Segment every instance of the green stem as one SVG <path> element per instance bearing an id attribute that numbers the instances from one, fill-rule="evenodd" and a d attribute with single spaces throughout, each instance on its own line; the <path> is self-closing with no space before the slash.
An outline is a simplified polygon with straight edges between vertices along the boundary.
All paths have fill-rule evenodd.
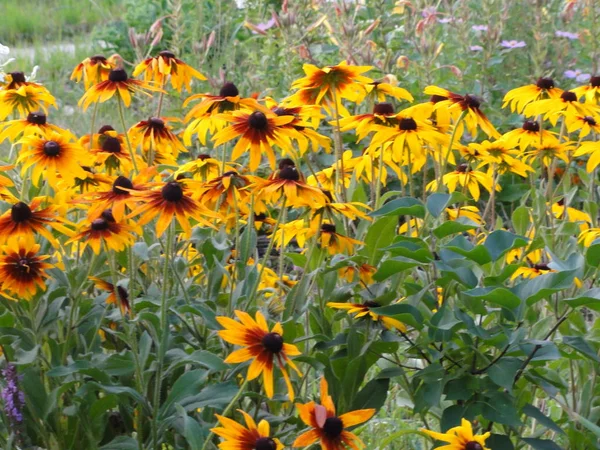
<path id="1" fill-rule="evenodd" d="M 382 145 L 380 148 L 380 154 L 378 160 L 378 174 L 376 182 L 375 193 L 375 198 L 373 206 L 374 211 L 378 207 L 381 194 L 382 177 L 383 171 L 383 159 L 384 149 Z"/>
<path id="2" fill-rule="evenodd" d="M 456 138 L 457 131 L 460 125 L 463 121 L 466 116 L 467 112 L 468 111 L 464 110 L 459 117 L 455 125 L 450 139 L 448 148 L 445 156 L 443 160 L 442 166 L 440 172 L 440 178 L 444 175 L 449 157 L 451 153 L 454 142 Z M 440 180 L 438 183 L 438 192 L 439 192 L 443 184 Z"/>
<path id="3" fill-rule="evenodd" d="M 242 384 L 239 390 L 226 407 L 221 414 L 221 416 L 226 417 L 231 411 L 233 407 L 242 395 L 244 393 L 245 389 L 249 382 L 247 377 Z M 205 450 L 207 449 L 212 437 L 214 436 L 214 433 L 211 431 L 207 437 L 203 445 L 201 450 Z"/>
<path id="4" fill-rule="evenodd" d="M 160 396 L 162 381 L 162 372 L 167 343 L 168 343 L 169 330 L 167 313 L 168 309 L 168 305 L 167 296 L 169 285 L 168 279 L 169 263 L 171 255 L 174 233 L 174 223 L 172 220 L 168 230 L 164 259 L 161 302 L 160 309 L 160 324 L 162 333 L 158 353 L 158 357 L 155 381 L 155 387 L 153 399 L 153 414 L 152 429 L 153 443 L 155 448 L 159 449 L 158 434 L 158 417 L 160 402 Z"/>
<path id="5" fill-rule="evenodd" d="M 135 154 L 128 135 L 128 132 L 124 116 L 122 100 L 119 94 L 118 96 L 118 109 L 120 118 L 128 149 L 132 162 L 135 174 L 139 173 L 138 172 L 137 164 L 135 158 Z"/>

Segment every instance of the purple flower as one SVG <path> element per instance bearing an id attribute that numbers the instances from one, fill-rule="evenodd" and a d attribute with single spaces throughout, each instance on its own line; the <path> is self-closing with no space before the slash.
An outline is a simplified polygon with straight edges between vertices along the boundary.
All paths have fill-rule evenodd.
<path id="1" fill-rule="evenodd" d="M 568 70 L 563 73 L 565 77 L 570 79 L 574 79 L 579 82 L 584 82 L 589 80 L 591 76 L 591 74 L 587 73 L 583 73 L 581 70 L 577 69 L 575 70 Z"/>
<path id="2" fill-rule="evenodd" d="M 23 416 L 22 411 L 25 405 L 25 397 L 23 392 L 19 388 L 18 383 L 21 377 L 17 373 L 16 367 L 10 363 L 5 369 L 1 371 L 2 375 L 5 379 L 6 385 L 1 391 L 0 396 L 4 404 L 4 412 L 14 427 L 18 427 L 23 421 Z"/>
<path id="3" fill-rule="evenodd" d="M 472 51 L 477 52 L 484 50 L 483 49 L 483 47 L 478 45 L 473 45 L 468 48 Z"/>
<path id="4" fill-rule="evenodd" d="M 503 40 L 500 45 L 505 48 L 512 49 L 517 48 L 521 48 L 526 46 L 526 44 L 524 41 L 508 40 Z"/>
<path id="5" fill-rule="evenodd" d="M 472 30 L 477 31 L 485 32 L 488 31 L 488 26 L 486 25 L 473 25 L 471 28 Z"/>
<path id="6" fill-rule="evenodd" d="M 557 30 L 556 32 L 555 30 L 555 36 L 558 37 L 566 38 L 570 40 L 575 40 L 579 39 L 579 34 L 566 31 Z"/>
<path id="7" fill-rule="evenodd" d="M 438 19 L 438 23 L 445 24 L 449 23 L 454 22 L 455 19 L 452 17 L 446 17 L 448 18 L 444 18 Z"/>
<path id="8" fill-rule="evenodd" d="M 257 26 L 260 30 L 265 31 L 273 27 L 275 24 L 276 23 L 274 18 L 271 18 L 270 20 L 265 23 L 259 23 Z M 255 31 L 254 34 L 256 34 Z"/>

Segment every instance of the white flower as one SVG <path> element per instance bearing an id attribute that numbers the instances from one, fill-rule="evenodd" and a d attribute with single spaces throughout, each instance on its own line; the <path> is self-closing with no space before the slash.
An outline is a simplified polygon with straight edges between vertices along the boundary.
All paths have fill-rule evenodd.
<path id="1" fill-rule="evenodd" d="M 10 48 L 0 43 L 0 55 L 8 55 L 10 52 Z"/>

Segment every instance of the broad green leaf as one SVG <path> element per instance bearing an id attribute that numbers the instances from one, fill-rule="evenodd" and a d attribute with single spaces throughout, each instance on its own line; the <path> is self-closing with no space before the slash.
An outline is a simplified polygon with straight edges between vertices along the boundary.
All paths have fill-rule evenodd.
<path id="1" fill-rule="evenodd" d="M 530 240 L 522 236 L 519 236 L 504 230 L 496 230 L 489 235 L 485 241 L 484 245 L 490 253 L 493 261 L 496 261 L 509 251 L 516 248 L 525 247 Z"/>
<path id="2" fill-rule="evenodd" d="M 519 358 L 503 357 L 488 369 L 487 373 L 491 380 L 499 386 L 511 391 L 516 373 L 522 367 L 523 363 Z"/>
<path id="3" fill-rule="evenodd" d="M 535 438 L 521 438 L 524 442 L 531 446 L 533 450 L 562 450 L 554 441 Z"/>
<path id="4" fill-rule="evenodd" d="M 464 295 L 475 298 L 481 299 L 500 306 L 510 309 L 516 309 L 521 303 L 521 299 L 508 289 L 504 288 L 486 287 L 488 288 L 477 288 L 464 292 Z"/>
<path id="5" fill-rule="evenodd" d="M 369 255 L 372 264 L 376 262 L 383 254 L 383 249 L 391 244 L 396 234 L 397 221 L 397 217 L 382 217 L 370 225 L 364 240 L 365 246 L 361 252 L 366 252 L 364 254 Z"/>
<path id="6" fill-rule="evenodd" d="M 585 254 L 585 259 L 588 265 L 592 266 L 593 267 L 600 267 L 600 244 L 592 244 L 587 250 Z"/>
<path id="7" fill-rule="evenodd" d="M 528 404 L 523 407 L 523 413 L 530 417 L 534 418 L 541 424 L 547 428 L 564 435 L 564 431 L 550 418 L 543 413 L 543 412 L 533 405 Z"/>
<path id="8" fill-rule="evenodd" d="M 410 197 L 405 197 L 401 198 L 395 199 L 387 203 L 379 209 L 370 213 L 368 215 L 372 217 L 389 216 L 395 216 L 406 215 L 421 218 L 425 217 L 425 208 L 423 204 L 420 200 Z"/>
<path id="9" fill-rule="evenodd" d="M 138 450 L 138 444 L 136 440 L 130 437 L 122 436 L 118 436 L 109 443 L 101 447 L 100 446 L 100 450 Z"/>
<path id="10" fill-rule="evenodd" d="M 429 196 L 426 201 L 426 206 L 429 213 L 435 218 L 439 217 L 449 205 L 467 200 L 466 196 L 459 192 L 455 192 L 451 194 L 438 193 L 434 193 Z"/>
<path id="11" fill-rule="evenodd" d="M 396 274 L 411 268 L 421 265 L 422 263 L 403 257 L 399 256 L 386 260 L 379 266 L 378 270 L 373 277 L 375 281 L 382 281 Z"/>
<path id="12" fill-rule="evenodd" d="M 174 413 L 174 404 L 183 402 L 186 398 L 191 397 L 199 392 L 205 381 L 205 371 L 201 369 L 199 370 L 193 370 L 185 373 L 178 378 L 173 385 L 166 400 L 162 405 L 159 412 L 159 419 L 162 420 L 168 417 Z"/>
<path id="13" fill-rule="evenodd" d="M 482 414 L 485 419 L 509 426 L 517 427 L 522 425 L 515 407 L 513 398 L 507 394 L 499 392 L 491 395 L 483 401 Z"/>
<path id="14" fill-rule="evenodd" d="M 583 337 L 579 336 L 563 336 L 563 343 L 568 346 L 587 357 L 596 361 L 596 362 L 600 362 L 600 359 L 597 354 L 597 351 L 592 348 L 586 341 Z"/>
<path id="15" fill-rule="evenodd" d="M 466 409 L 465 405 L 459 405 L 455 404 L 448 407 L 444 409 L 440 422 L 440 428 L 441 432 L 445 433 L 450 429 L 461 425 L 461 420 L 464 416 Z"/>
<path id="16" fill-rule="evenodd" d="M 439 239 L 443 238 L 450 235 L 476 229 L 480 226 L 475 223 L 471 219 L 461 217 L 456 220 L 452 221 L 447 221 L 442 224 L 433 230 L 433 234 Z"/>
<path id="17" fill-rule="evenodd" d="M 513 288 L 513 292 L 518 296 L 526 301 L 529 307 L 541 299 L 546 298 L 555 293 L 573 286 L 577 270 L 570 270 L 561 272 L 547 273 L 524 281 L 520 283 Z"/>
<path id="18" fill-rule="evenodd" d="M 588 308 L 596 311 L 600 311 L 600 288 L 593 288 L 582 293 L 579 297 L 565 299 L 561 300 L 574 308 L 584 306 Z"/>
<path id="19" fill-rule="evenodd" d="M 485 441 L 486 446 L 491 450 L 514 450 L 514 446 L 512 442 L 508 436 L 505 435 L 493 434 Z"/>
<path id="20" fill-rule="evenodd" d="M 531 218 L 530 213 L 528 208 L 524 206 L 520 206 L 514 210 L 511 218 L 513 227 L 516 233 L 520 235 L 525 235 L 527 232 L 531 224 Z"/>
<path id="21" fill-rule="evenodd" d="M 392 317 L 404 323 L 412 326 L 418 329 L 422 328 L 423 317 L 417 308 L 407 303 L 398 303 L 390 305 L 376 308 L 369 308 L 375 313 L 382 316 Z"/>
<path id="22" fill-rule="evenodd" d="M 352 404 L 351 410 L 369 409 L 372 408 L 378 410 L 383 406 L 387 398 L 390 382 L 390 378 L 376 378 L 368 382 L 356 395 Z"/>

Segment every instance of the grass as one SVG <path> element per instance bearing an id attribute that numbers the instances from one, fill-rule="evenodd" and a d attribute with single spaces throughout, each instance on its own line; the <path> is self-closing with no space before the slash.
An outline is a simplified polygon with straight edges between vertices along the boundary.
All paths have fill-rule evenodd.
<path id="1" fill-rule="evenodd" d="M 122 0 L 23 0 L 18 2 L 3 1 L 2 10 L 0 17 L 0 42 L 11 47 L 15 47 L 36 42 L 46 42 L 61 41 L 90 31 L 94 26 L 109 20 L 119 12 L 119 7 L 123 4 Z"/>

